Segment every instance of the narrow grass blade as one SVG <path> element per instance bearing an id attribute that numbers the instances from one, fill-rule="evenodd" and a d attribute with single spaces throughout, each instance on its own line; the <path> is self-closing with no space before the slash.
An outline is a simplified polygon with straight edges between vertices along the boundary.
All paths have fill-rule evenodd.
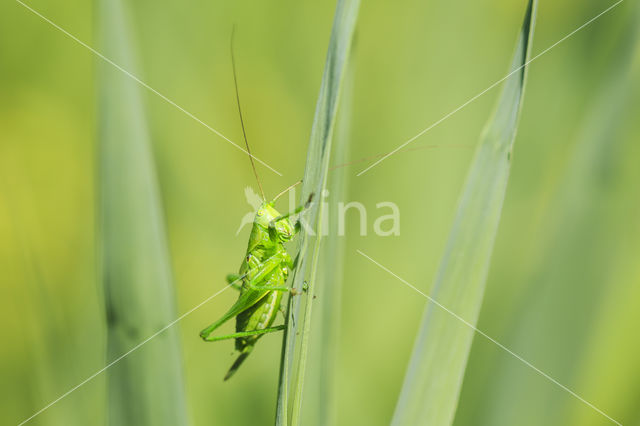
<path id="1" fill-rule="evenodd" d="M 475 326 L 480 310 L 493 246 L 498 227 L 509 174 L 511 151 L 515 137 L 527 73 L 526 63 L 529 58 L 538 1 L 530 0 L 510 70 L 517 70 L 506 81 L 495 111 L 485 128 L 470 168 L 442 260 L 435 281 L 432 297 Z M 419 425 L 447 425 L 453 422 L 468 357 L 475 331 L 430 302 L 426 307 L 392 422 L 392 426 Z"/>
<path id="2" fill-rule="evenodd" d="M 137 83 L 106 62 L 99 62 L 99 159 L 101 262 L 107 320 L 107 361 L 113 360 L 176 318 L 174 292 L 162 211 L 148 132 L 140 93 Z M 182 378 L 182 367 L 177 328 L 170 328 L 142 349 L 126 357 L 108 370 L 108 417 L 110 425 L 171 426 L 187 424 Z M 121 0 L 97 0 L 100 48 L 104 55 L 129 70 L 135 69 L 124 5 Z"/>
<path id="3" fill-rule="evenodd" d="M 344 202 L 348 181 L 348 169 L 343 167 L 331 170 L 328 180 L 329 191 L 324 200 L 329 207 L 326 217 L 329 221 L 322 224 L 326 237 L 321 249 L 317 283 L 314 294 L 317 298 L 314 303 L 318 305 L 313 314 L 314 331 L 310 340 L 310 352 L 306 379 L 309 397 L 305 398 L 305 403 L 302 412 L 303 425 L 308 426 L 328 426 L 336 424 L 336 403 L 339 397 L 339 390 L 336 383 L 339 347 L 341 299 L 344 267 L 344 259 L 346 239 L 344 235 L 339 235 L 338 202 Z M 336 126 L 334 150 L 332 156 L 332 164 L 348 164 L 348 154 L 351 136 L 351 122 L 353 107 L 354 59 L 355 43 L 348 63 Z"/>
<path id="4" fill-rule="evenodd" d="M 302 202 L 306 202 L 312 193 L 316 200 L 301 218 L 306 225 L 301 233 L 298 256 L 298 263 L 293 273 L 292 287 L 301 293 L 306 281 L 307 289 L 306 295 L 290 300 L 287 311 L 287 326 L 283 340 L 283 347 L 276 417 L 276 425 L 288 425 L 289 395 L 291 388 L 295 393 L 292 409 L 291 425 L 300 424 L 300 413 L 304 383 L 315 280 L 321 241 L 320 225 L 323 215 L 321 198 L 325 187 L 331 149 L 333 131 L 344 72 L 349 55 L 359 7 L 359 0 L 338 0 L 325 66 L 310 138 L 302 189 Z M 300 348 L 296 362 L 295 377 L 292 377 L 296 348 Z M 301 300 L 304 300 L 304 318 L 299 317 Z M 310 252 L 310 240 L 313 240 L 313 251 Z"/>

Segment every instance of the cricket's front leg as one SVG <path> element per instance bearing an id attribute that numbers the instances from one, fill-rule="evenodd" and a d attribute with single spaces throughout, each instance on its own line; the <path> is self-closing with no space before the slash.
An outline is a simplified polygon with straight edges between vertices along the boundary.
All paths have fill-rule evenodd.
<path id="1" fill-rule="evenodd" d="M 292 211 L 288 213 L 279 216 L 273 219 L 269 224 L 269 228 L 270 230 L 275 228 L 275 224 L 279 221 L 283 220 L 300 213 L 310 207 L 312 201 L 314 196 L 313 192 L 309 197 L 308 201 L 304 204 L 296 208 Z M 295 233 L 299 232 L 300 228 L 299 221 L 296 221 L 294 232 Z"/>

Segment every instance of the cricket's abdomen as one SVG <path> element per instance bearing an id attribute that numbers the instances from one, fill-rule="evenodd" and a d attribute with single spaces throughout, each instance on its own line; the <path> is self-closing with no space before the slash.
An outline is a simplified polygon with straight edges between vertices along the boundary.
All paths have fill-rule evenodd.
<path id="1" fill-rule="evenodd" d="M 268 291 L 266 295 L 251 307 L 238 315 L 236 318 L 236 332 L 251 331 L 265 329 L 271 326 L 275 320 L 279 309 L 283 293 L 282 291 Z M 280 287 L 285 285 L 286 270 L 284 268 L 277 268 L 267 276 L 264 282 L 255 285 L 269 287 L 269 286 Z M 240 351 L 249 345 L 253 345 L 261 335 L 255 335 L 236 339 L 236 349 Z"/>

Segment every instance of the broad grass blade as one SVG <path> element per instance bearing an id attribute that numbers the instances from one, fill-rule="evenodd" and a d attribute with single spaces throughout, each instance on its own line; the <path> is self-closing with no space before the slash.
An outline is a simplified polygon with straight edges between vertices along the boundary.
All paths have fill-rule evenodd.
<path id="1" fill-rule="evenodd" d="M 488 122 L 482 135 L 467 176 L 463 191 L 435 281 L 432 297 L 471 324 L 475 325 L 480 311 L 493 246 L 498 227 L 510 169 L 510 159 L 523 97 L 527 72 L 526 66 L 530 53 L 538 1 L 530 0 L 510 68 L 513 73 L 506 81 L 493 116 Z M 453 422 L 468 357 L 475 331 L 429 301 L 426 307 L 392 422 L 392 426 L 435 425 L 448 425 Z"/>
<path id="2" fill-rule="evenodd" d="M 173 284 L 162 211 L 150 141 L 139 87 L 135 81 L 106 62 L 99 62 L 99 191 L 101 272 L 104 289 L 108 332 L 107 349 L 107 362 L 113 361 L 176 318 Z M 176 328 L 170 328 L 140 349 L 124 358 L 108 370 L 108 420 L 110 425 L 163 426 L 187 425 L 179 336 Z M 121 0 L 97 0 L 100 49 L 103 54 L 130 72 L 136 71 L 125 7 Z"/>
<path id="3" fill-rule="evenodd" d="M 519 316 L 508 324 L 509 345 L 545 366 L 545 370 L 601 410 L 623 424 L 633 424 L 634 415 L 624 411 L 625 404 L 610 389 L 626 389 L 640 353 L 640 344 L 626 336 L 620 324 L 631 323 L 620 319 L 637 317 L 637 303 L 626 304 L 625 300 L 639 300 L 637 286 L 631 286 L 627 277 L 636 277 L 636 250 L 630 248 L 631 236 L 628 224 L 633 221 L 633 203 L 638 206 L 638 196 L 621 189 L 637 183 L 638 173 L 629 174 L 630 165 L 637 157 L 637 139 L 625 135 L 635 118 L 633 114 L 640 62 L 640 4 L 628 6 L 636 10 L 620 23 L 620 34 L 614 38 L 603 80 L 594 96 L 567 161 L 561 165 L 560 179 L 546 190 L 554 195 L 539 228 L 540 242 L 526 287 L 516 307 Z M 495 370 L 491 383 L 480 399 L 482 417 L 473 419 L 482 424 L 605 424 L 609 421 L 600 413 L 572 398 L 559 398 L 557 393 L 550 391 L 548 383 L 532 378 L 516 364 L 508 363 Z M 526 402 L 510 397 L 524 387 L 528 390 Z M 614 366 L 604 354 L 610 357 L 613 352 L 626 352 Z M 590 359 L 595 353 L 601 357 L 595 362 Z M 568 419 L 571 412 L 576 417 L 572 422 Z M 625 270 L 626 264 L 635 265 Z"/>

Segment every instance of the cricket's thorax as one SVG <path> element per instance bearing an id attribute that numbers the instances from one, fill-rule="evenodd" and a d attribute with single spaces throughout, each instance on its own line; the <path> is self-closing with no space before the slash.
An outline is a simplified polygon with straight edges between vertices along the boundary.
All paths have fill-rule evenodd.
<path id="1" fill-rule="evenodd" d="M 278 220 L 282 215 L 273 207 L 272 203 L 263 203 L 256 213 L 254 220 L 254 228 L 259 227 L 263 231 L 267 233 L 267 238 L 274 237 L 278 240 L 283 241 L 289 241 L 293 236 L 294 232 L 294 228 L 288 218 Z M 270 233 L 270 227 L 272 228 Z"/>
<path id="2" fill-rule="evenodd" d="M 257 211 L 254 219 L 254 223 L 268 229 L 269 224 L 281 215 L 270 203 L 263 203 Z"/>

